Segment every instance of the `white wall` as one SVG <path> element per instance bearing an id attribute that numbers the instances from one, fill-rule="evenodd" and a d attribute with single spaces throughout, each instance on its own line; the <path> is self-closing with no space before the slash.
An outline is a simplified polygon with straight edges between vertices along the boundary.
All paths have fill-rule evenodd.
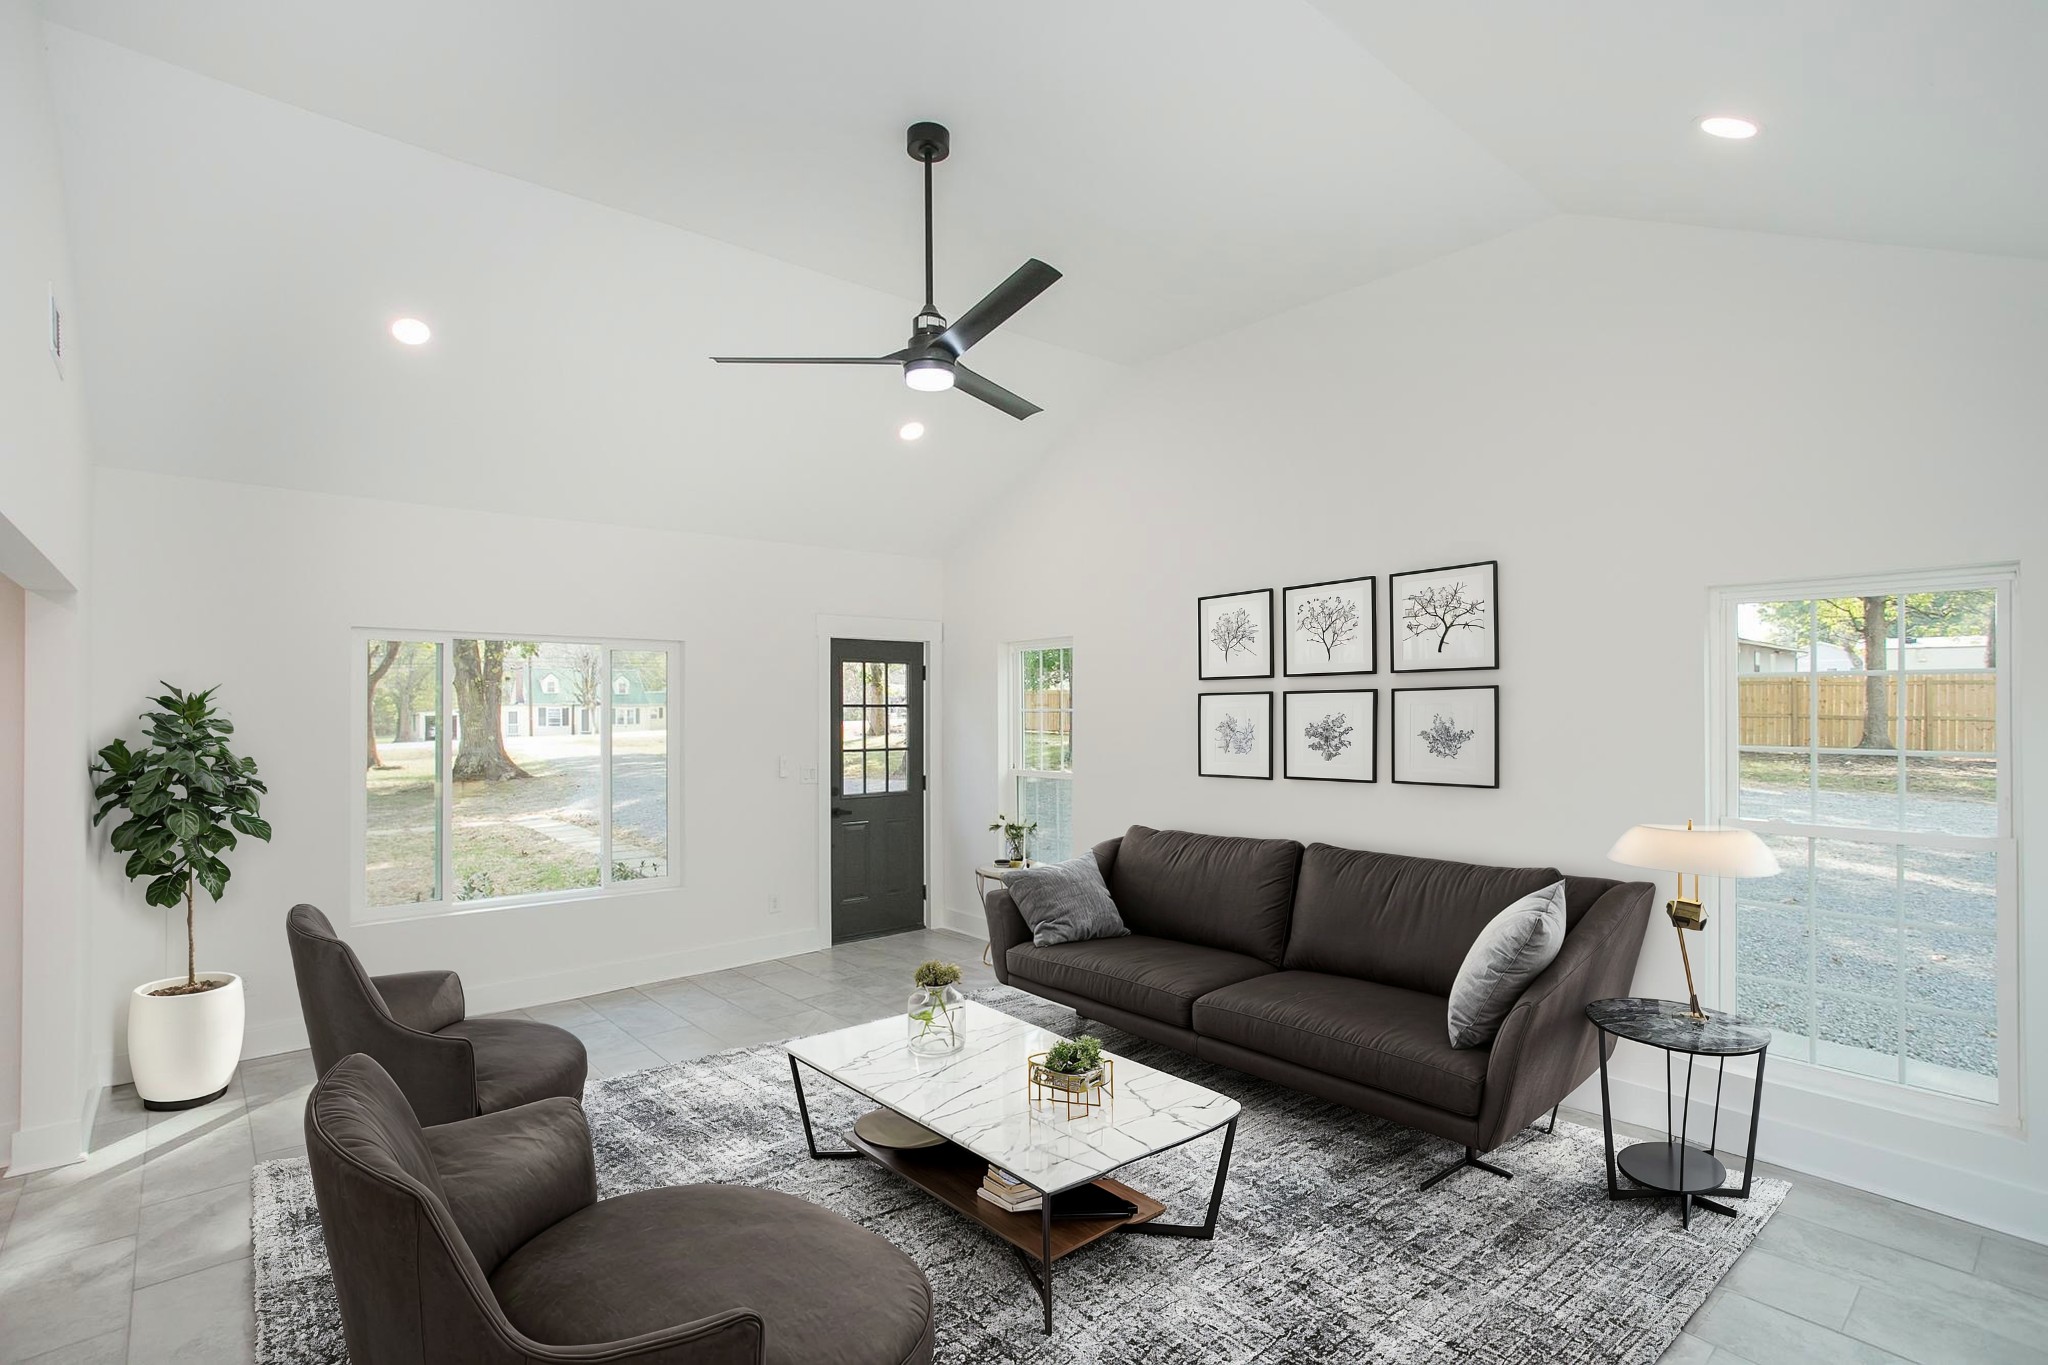
<path id="1" fill-rule="evenodd" d="M 249 1006 L 248 1056 L 304 1045 L 282 919 L 298 900 L 323 906 L 374 972 L 443 965 L 461 971 L 473 1012 L 488 1012 L 816 948 L 825 932 L 816 894 L 820 787 L 778 776 L 778 755 L 816 763 L 824 714 L 816 640 L 820 615 L 937 619 L 940 597 L 937 561 L 425 507 L 102 469 L 96 496 L 95 580 L 106 586 L 95 606 L 91 714 L 94 745 L 137 729 L 133 717 L 158 680 L 221 688 L 219 700 L 236 722 L 236 751 L 256 758 L 271 789 L 264 808 L 277 833 L 269 846 L 244 840 L 225 901 L 199 904 L 200 967 L 244 974 Z M 679 890 L 379 924 L 349 924 L 349 828 L 363 780 L 355 760 L 362 719 L 354 704 L 355 627 L 682 640 L 683 887 Z M 137 982 L 182 969 L 182 935 L 119 876 L 119 860 L 101 850 L 94 882 L 93 1049 L 104 1074 L 119 1074 L 125 993 Z"/>
<path id="2" fill-rule="evenodd" d="M 1788 577 L 2013 561 L 2043 567 L 2042 433 L 2048 429 L 2048 265 L 1591 219 L 1558 219 L 1182 352 L 1147 369 L 1031 482 L 1058 491 L 1012 523 L 986 516 L 946 562 L 947 671 L 958 703 L 948 712 L 949 865 L 963 870 L 991 852 L 986 823 L 997 808 L 995 689 L 1001 641 L 1071 634 L 1076 646 L 1076 840 L 1093 840 L 1142 823 L 1623 875 L 1603 854 L 1628 824 L 1704 814 L 1708 587 Z M 1382 652 L 1389 571 L 1499 559 L 1503 671 L 1448 679 L 1502 684 L 1502 789 L 1490 792 L 1387 785 L 1366 786 L 1204 780 L 1195 776 L 1194 709 L 1196 682 L 1196 595 L 1379 574 Z M 2000 1226 L 2048 1238 L 2048 1140 L 1968 1131 L 1864 1110 L 1780 1086 L 1766 1096 L 1764 1156 Z M 1667 996 L 1683 991 L 1671 933 L 1649 935 L 1637 988 Z M 2048 668 L 2021 676 L 2016 720 L 2029 735 L 2048 727 Z M 2048 1099 L 2048 1022 L 2034 1009 L 2025 1068 L 2029 1096 Z M 2029 934 L 2022 969 L 2032 999 L 2048 999 L 2048 934 Z M 2019 646 L 2048 635 L 2048 594 L 2028 591 L 2019 609 Z M 2048 907 L 2048 878 L 2039 859 L 2024 869 L 2024 903 Z M 955 925 L 978 921 L 967 880 L 948 886 Z M 2022 837 L 2042 845 L 2047 804 L 2023 816 Z M 1625 1100 L 1647 1119 L 1657 1101 L 1638 1084 Z M 1646 1059 L 1625 1055 L 1621 1065 L 1647 1082 Z M 1429 681 L 1379 674 L 1380 689 Z"/>
<path id="3" fill-rule="evenodd" d="M 20 962 L 0 980 L 0 1011 L 19 1021 L 22 1038 L 16 1134 L 9 1159 L 15 1172 L 76 1159 L 82 1148 L 92 1092 L 86 1076 L 82 1013 L 85 948 L 83 811 L 88 797 L 83 766 L 84 620 L 90 462 L 81 394 L 83 365 L 73 309 L 62 376 L 48 354 L 48 298 L 52 286 L 61 301 L 72 298 L 64 200 L 40 20 L 33 0 L 0 0 L 0 572 L 32 593 L 23 603 L 20 706 L 38 719 L 23 737 L 20 790 L 35 794 L 20 812 L 21 853 L 0 863 L 22 900 Z"/>
<path id="4" fill-rule="evenodd" d="M 22 856 L 23 774 L 23 715 L 20 698 L 24 679 L 26 602 L 20 586 L 0 575 L 0 771 L 0 984 L 13 1008 L 0 1008 L 0 1170 L 8 1165 L 13 1136 L 20 1123 L 21 1016 L 15 991 L 21 979 L 22 884 L 19 874 Z"/>

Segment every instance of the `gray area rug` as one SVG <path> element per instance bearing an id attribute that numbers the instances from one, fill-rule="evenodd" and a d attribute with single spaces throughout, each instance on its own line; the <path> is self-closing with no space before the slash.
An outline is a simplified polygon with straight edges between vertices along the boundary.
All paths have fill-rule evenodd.
<path id="1" fill-rule="evenodd" d="M 1216 1240 L 1111 1237 L 1056 1264 L 1056 1334 L 1041 1336 L 1038 1299 L 1010 1248 L 891 1174 L 865 1161 L 811 1161 L 804 1149 L 785 1053 L 768 1044 L 594 1083 L 586 1097 L 603 1195 L 695 1181 L 774 1186 L 838 1211 L 903 1248 L 925 1268 L 937 1306 L 938 1359 L 948 1362 L 1259 1362 L 1383 1362 L 1387 1365 L 1646 1365 L 1657 1360 L 1776 1209 L 1788 1186 L 1762 1178 L 1734 1220 L 1702 1213 L 1683 1231 L 1670 1203 L 1605 1199 L 1600 1132 L 1560 1122 L 1554 1135 L 1528 1129 L 1493 1156 L 1515 1179 L 1463 1171 L 1424 1194 L 1416 1184 L 1458 1152 L 1452 1145 L 1096 1025 L 1109 1048 L 1235 1096 L 1244 1107 Z M 265 1365 L 346 1360 L 309 1177 L 302 1158 L 261 1164 L 254 1180 L 257 1359 Z M 1221 1134 L 1127 1168 L 1119 1178 L 1164 1200 L 1175 1221 L 1201 1220 Z M 843 1130 L 870 1104 L 810 1073 L 805 1086 L 821 1134 Z M 1074 1012 L 999 986 L 977 998 L 1061 1033 L 1077 1031 Z"/>

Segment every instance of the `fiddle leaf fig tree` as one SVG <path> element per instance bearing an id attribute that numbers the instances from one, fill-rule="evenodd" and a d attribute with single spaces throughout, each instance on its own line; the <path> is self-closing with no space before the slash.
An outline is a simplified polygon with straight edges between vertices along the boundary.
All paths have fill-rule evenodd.
<path id="1" fill-rule="evenodd" d="M 214 689 L 189 693 L 165 683 L 165 694 L 152 699 L 155 708 L 142 714 L 147 741 L 136 749 L 120 738 L 100 750 L 92 767 L 99 806 L 93 818 L 95 827 L 116 811 L 126 817 L 111 830 L 110 847 L 128 856 L 123 873 L 131 880 L 147 880 L 146 903 L 157 907 L 185 907 L 188 945 L 188 980 L 154 994 L 191 994 L 213 988 L 196 977 L 195 892 L 202 888 L 218 903 L 232 874 L 222 856 L 238 847 L 237 834 L 268 841 L 273 831 L 260 814 L 260 795 L 267 791 L 254 759 L 237 757 L 227 746 L 234 725 L 213 706 Z"/>

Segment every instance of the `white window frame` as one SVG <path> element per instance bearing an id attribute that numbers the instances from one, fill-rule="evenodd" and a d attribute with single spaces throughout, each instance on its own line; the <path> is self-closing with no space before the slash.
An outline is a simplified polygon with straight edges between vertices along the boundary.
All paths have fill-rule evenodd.
<path id="1" fill-rule="evenodd" d="M 1058 779 L 1072 783 L 1074 770 L 1054 771 L 1024 768 L 1022 764 L 1024 752 L 1022 690 L 1023 677 L 1021 655 L 1027 652 L 1048 649 L 1074 650 L 1072 637 L 1055 637 L 1036 640 L 1005 643 L 1001 673 L 1003 717 L 1001 735 L 1002 760 L 997 809 L 1004 812 L 1021 812 L 1020 779 Z M 1070 699 L 1067 710 L 1071 717 L 1073 710 L 1070 678 Z M 1077 850 L 1068 850 L 1069 857 Z"/>
<path id="2" fill-rule="evenodd" d="M 2021 782 L 2014 763 L 2018 749 L 2013 701 L 2020 666 L 2016 566 L 1999 566 L 1899 573 L 1878 573 L 1714 588 L 1711 595 L 1709 665 L 1708 807 L 1717 823 L 1751 829 L 1761 835 L 1926 847 L 1993 849 L 1998 855 L 1997 909 L 1998 1100 L 1993 1104 L 1772 1054 L 1768 1073 L 1778 1082 L 1821 1095 L 1836 1096 L 1961 1127 L 2008 1133 L 2025 1128 L 2023 1023 L 2020 984 L 2023 920 L 2018 872 Z M 1999 651 L 1995 674 L 1999 813 L 1996 836 L 1970 837 L 1749 818 L 1740 815 L 1740 689 L 1736 665 L 1738 606 L 1743 603 L 1917 593 L 1964 589 L 1994 589 Z M 1720 1001 L 1733 1003 L 1736 988 L 1735 889 L 1722 880 L 1714 885 L 1709 974 Z"/>
<path id="3" fill-rule="evenodd" d="M 682 686 L 685 651 L 683 642 L 611 638 L 567 632 L 497 631 L 426 632 L 414 630 L 357 628 L 351 632 L 351 723 L 354 791 L 351 800 L 351 922 L 378 923 L 469 914 L 540 905 L 583 902 L 676 890 L 684 886 L 683 806 L 681 708 L 675 704 Z M 447 779 L 458 747 L 451 726 L 436 724 L 436 742 L 440 747 L 439 818 L 441 831 L 438 899 L 378 907 L 369 905 L 367 887 L 367 800 L 362 778 L 368 767 L 368 740 L 363 718 L 370 702 L 368 671 L 363 664 L 369 644 L 375 641 L 427 642 L 442 647 L 438 717 L 454 714 L 452 646 L 457 639 L 510 639 L 597 646 L 606 652 L 602 663 L 609 673 L 612 651 L 666 651 L 669 656 L 669 692 L 665 727 L 667 764 L 668 872 L 660 877 L 614 882 L 611 855 L 611 724 L 598 726 L 604 799 L 600 803 L 600 877 L 598 886 L 455 901 L 453 783 Z"/>

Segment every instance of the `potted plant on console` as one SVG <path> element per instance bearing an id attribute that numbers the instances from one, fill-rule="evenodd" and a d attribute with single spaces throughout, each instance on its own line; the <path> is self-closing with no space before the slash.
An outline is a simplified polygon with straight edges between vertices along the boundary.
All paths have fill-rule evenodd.
<path id="1" fill-rule="evenodd" d="M 236 974 L 196 970 L 195 893 L 202 888 L 218 903 L 231 876 L 223 856 L 236 848 L 238 834 L 269 841 L 272 829 L 260 816 L 260 795 L 266 791 L 253 759 L 234 756 L 226 743 L 234 728 L 211 704 L 215 688 L 189 694 L 166 683 L 166 691 L 141 718 L 146 724 L 145 742 L 136 749 L 120 738 L 100 750 L 92 769 L 97 780 L 95 826 L 117 811 L 125 817 L 110 833 L 111 849 L 127 855 L 123 874 L 132 881 L 146 880 L 146 903 L 168 909 L 184 904 L 187 933 L 187 972 L 141 985 L 132 992 L 128 1025 L 129 1058 L 136 1090 L 149 1110 L 195 1108 L 221 1096 L 232 1078 L 243 1045 L 244 1005 L 242 982 Z"/>
<path id="2" fill-rule="evenodd" d="M 1000 831 L 1008 854 L 1008 861 L 998 861 L 997 866 L 1028 866 L 1029 838 L 1038 828 L 1036 822 L 1013 822 L 1005 815 L 999 814 L 989 828 L 991 832 Z"/>

